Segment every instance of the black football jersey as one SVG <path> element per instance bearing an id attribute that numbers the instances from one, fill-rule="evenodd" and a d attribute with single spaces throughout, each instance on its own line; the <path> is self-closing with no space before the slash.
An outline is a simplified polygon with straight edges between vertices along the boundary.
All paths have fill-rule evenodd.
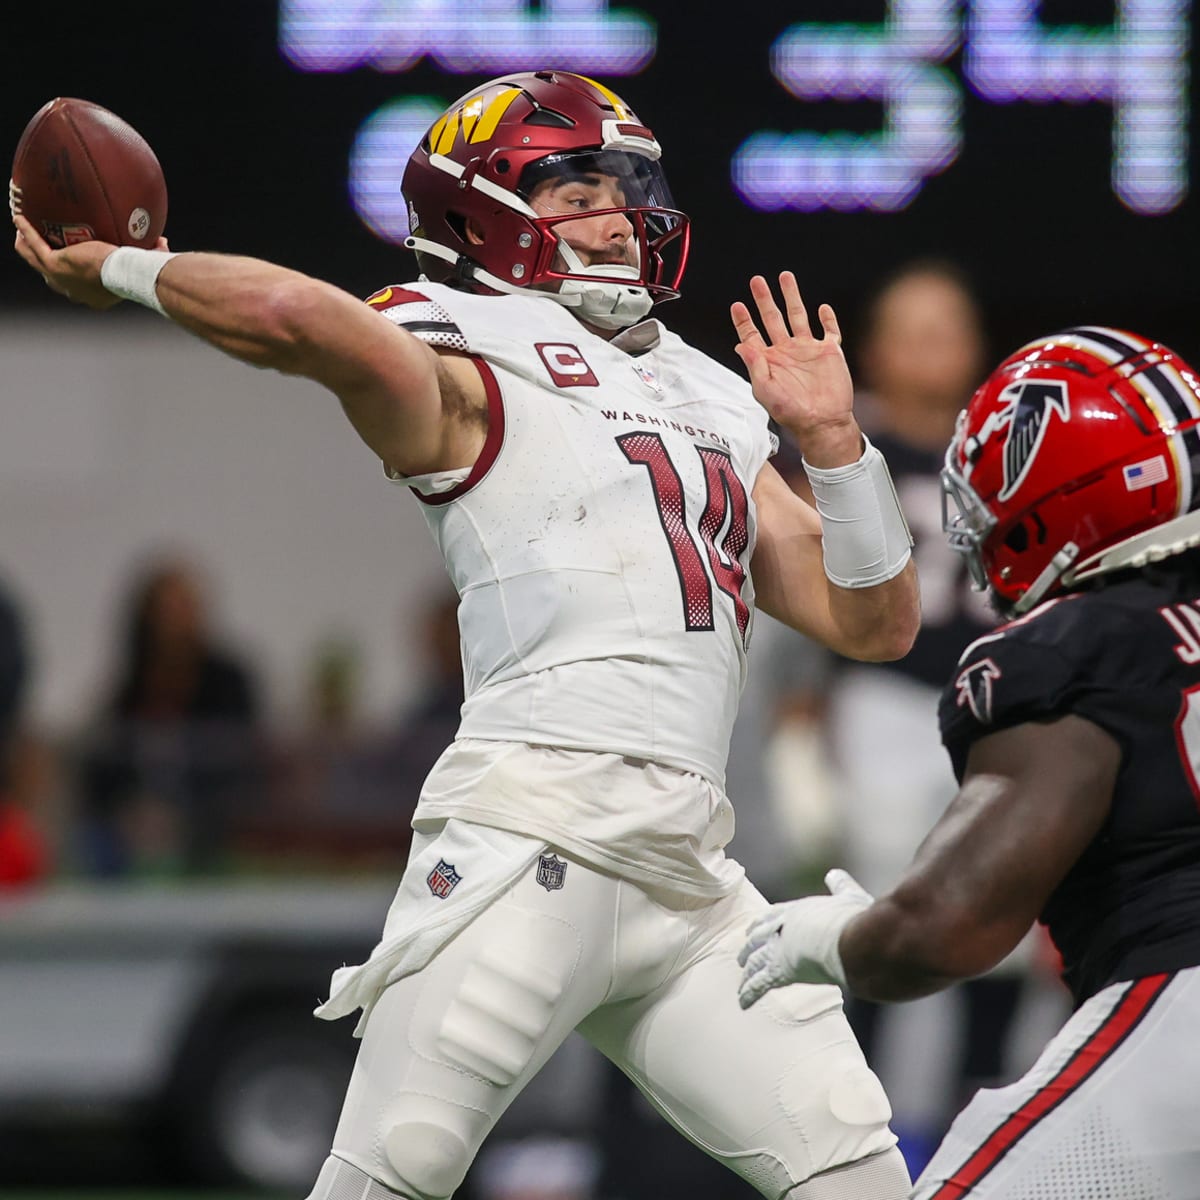
<path id="1" fill-rule="evenodd" d="M 1117 739 L 1123 754 L 1110 812 L 1103 828 L 1052 895 L 1041 916 L 1061 954 L 1064 979 L 1079 1003 L 1109 983 L 1200 964 L 1200 571 L 1154 569 L 1052 601 L 976 640 L 964 653 L 939 705 L 942 736 L 960 782 L 971 744 L 990 733 L 1024 723 L 1074 714 L 1093 722 Z"/>

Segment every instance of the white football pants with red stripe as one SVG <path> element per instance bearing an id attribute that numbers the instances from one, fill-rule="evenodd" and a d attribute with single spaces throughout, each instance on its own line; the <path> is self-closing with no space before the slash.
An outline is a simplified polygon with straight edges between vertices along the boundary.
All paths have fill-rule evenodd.
<path id="1" fill-rule="evenodd" d="M 1088 1196 L 1117 1200 L 1197 1200 L 1200 1196 L 1200 967 L 1113 984 L 1087 1001 L 1055 1036 L 1026 1076 L 1006 1088 L 979 1091 L 957 1118 L 915 1187 L 912 1200 L 1080 1200 Z"/>

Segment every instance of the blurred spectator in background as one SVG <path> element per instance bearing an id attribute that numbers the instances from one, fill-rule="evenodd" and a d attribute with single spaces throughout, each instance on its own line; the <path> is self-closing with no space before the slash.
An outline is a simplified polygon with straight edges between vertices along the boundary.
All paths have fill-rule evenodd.
<path id="1" fill-rule="evenodd" d="M 407 833 L 396 835 L 403 822 L 391 820 L 393 782 L 381 777 L 378 731 L 370 730 L 362 712 L 362 651 L 356 639 L 346 632 L 330 632 L 319 639 L 309 655 L 304 672 L 303 719 L 275 744 L 270 789 L 236 817 L 233 831 L 240 858 L 258 868 L 365 867 L 382 858 L 389 869 L 395 869 L 397 855 L 407 846 Z"/>
<path id="2" fill-rule="evenodd" d="M 328 734 L 334 736 L 353 730 L 361 719 L 362 655 L 356 640 L 347 633 L 327 635 L 318 644 L 309 663 L 307 695 L 307 730 L 314 735 Z"/>
<path id="3" fill-rule="evenodd" d="M 417 676 L 410 708 L 397 719 L 370 721 L 362 711 L 362 652 L 355 639 L 344 633 L 331 633 L 316 645 L 307 670 L 305 724 L 278 746 L 270 796 L 237 824 L 238 848 L 259 866 L 276 865 L 395 870 L 402 865 L 411 839 L 410 823 L 423 780 L 456 733 L 463 692 L 456 595 L 439 585 L 415 618 L 406 608 L 402 617 L 402 636 L 412 643 L 423 668 Z"/>
<path id="4" fill-rule="evenodd" d="M 462 657 L 457 614 L 458 596 L 439 587 L 423 604 L 414 626 L 411 611 L 402 612 L 403 635 L 417 646 L 424 670 L 410 705 L 401 716 L 391 750 L 396 777 L 411 785 L 413 807 L 423 781 L 441 754 L 454 739 L 458 728 L 464 696 Z"/>
<path id="5" fill-rule="evenodd" d="M 29 675 L 29 656 L 23 619 L 19 611 L 14 597 L 4 581 L 0 578 L 0 744 L 6 745 L 16 727 Z"/>
<path id="6" fill-rule="evenodd" d="M 215 869 L 223 860 L 227 823 L 233 810 L 261 785 L 258 730 L 260 712 L 256 685 L 248 667 L 214 641 L 205 594 L 195 567 L 178 558 L 153 559 L 135 578 L 129 595 L 115 683 L 88 741 L 81 768 L 84 869 L 100 876 L 116 876 L 134 873 L 192 873 Z"/>
<path id="7" fill-rule="evenodd" d="M 24 619 L 14 596 L 4 582 L 0 579 L 0 887 L 24 884 L 41 877 L 46 872 L 48 859 L 43 839 L 29 811 L 30 804 L 39 789 L 30 786 L 39 756 L 34 746 L 23 734 L 21 719 L 30 671 L 30 656 Z"/>
<path id="8" fill-rule="evenodd" d="M 827 699 L 836 659 L 826 648 L 758 610 L 748 653 L 748 675 L 733 733 L 727 769 L 727 791 L 736 803 L 736 831 L 731 850 L 763 895 L 772 900 L 819 887 L 830 862 L 837 828 L 829 758 L 825 741 Z M 800 451 L 784 430 L 780 432 L 780 447 L 772 463 L 790 488 L 811 502 L 812 496 Z"/>
<path id="9" fill-rule="evenodd" d="M 363 711 L 363 657 L 360 645 L 351 634 L 334 632 L 320 639 L 311 653 L 306 674 L 305 719 L 298 729 L 278 744 L 271 791 L 266 803 L 238 822 L 238 846 L 261 866 L 395 871 L 402 865 L 411 839 L 410 821 L 422 777 L 398 774 L 394 756 L 394 729 L 371 719 Z"/>
<path id="10" fill-rule="evenodd" d="M 842 824 L 842 856 L 848 869 L 872 893 L 884 892 L 900 877 L 918 843 L 956 793 L 956 781 L 938 736 L 937 707 L 941 689 L 966 645 L 997 622 L 983 595 L 971 590 L 964 558 L 951 552 L 942 533 L 940 470 L 958 415 L 985 374 L 985 341 L 980 310 L 964 276 L 952 263 L 926 259 L 906 265 L 882 284 L 867 309 L 858 339 L 858 377 L 867 390 L 855 403 L 870 438 L 885 455 L 914 538 L 922 605 L 922 627 L 912 651 L 902 660 L 884 664 L 842 663 L 830 701 L 830 739 L 840 781 L 837 808 Z M 895 1126 L 914 1177 L 966 1094 L 1005 1075 L 1005 1046 L 1022 987 L 1020 975 L 1012 963 L 996 973 L 910 1005 L 886 1009 L 854 999 L 846 1007 L 870 1061 L 884 1082 L 895 1111 Z"/>
<path id="11" fill-rule="evenodd" d="M 727 790 L 736 805 L 736 827 L 730 854 L 745 867 L 750 880 L 772 902 L 817 887 L 830 860 L 837 828 L 825 740 L 826 698 L 833 669 L 832 656 L 823 647 L 763 613 L 756 613 L 752 642 L 748 651 L 748 676 L 732 737 L 726 778 Z"/>
<path id="12" fill-rule="evenodd" d="M 941 687 L 965 645 L 997 621 L 983 595 L 972 590 L 962 557 L 951 552 L 942 533 L 940 469 L 959 414 L 984 373 L 984 345 L 979 309 L 963 277 L 948 262 L 922 261 L 904 267 L 881 286 L 868 308 L 859 344 L 858 374 L 866 389 L 861 401 L 869 437 L 884 452 L 914 538 L 921 587 L 922 629 L 908 656 L 891 664 L 844 664 L 838 675 L 832 732 L 845 790 L 842 809 L 851 871 L 869 888 L 892 881 L 907 864 L 917 840 L 931 825 L 956 789 L 932 719 Z"/>

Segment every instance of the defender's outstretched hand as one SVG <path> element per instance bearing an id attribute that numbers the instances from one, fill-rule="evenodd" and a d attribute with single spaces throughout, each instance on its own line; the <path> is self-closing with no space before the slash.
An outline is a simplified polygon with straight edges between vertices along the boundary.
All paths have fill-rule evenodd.
<path id="1" fill-rule="evenodd" d="M 824 876 L 830 896 L 814 896 L 772 906 L 748 928 L 747 940 L 738 956 L 738 962 L 744 969 L 739 989 L 739 1002 L 742 1008 L 749 1008 L 769 989 L 794 983 L 834 983 L 843 989 L 847 987 L 838 947 L 839 936 L 849 922 L 873 903 L 873 898 L 845 870 L 833 869 Z"/>
<path id="2" fill-rule="evenodd" d="M 775 420 L 797 437 L 808 458 L 809 443 L 832 438 L 859 447 L 859 430 L 852 413 L 853 385 L 841 347 L 841 334 L 833 307 L 822 303 L 818 312 L 825 337 L 814 337 L 794 274 L 785 270 L 778 278 L 786 312 L 786 320 L 764 276 L 753 276 L 750 287 L 762 327 L 755 320 L 746 304 L 738 300 L 731 307 L 731 316 L 739 340 L 735 350 L 746 366 L 755 397 Z M 854 449 L 848 462 L 858 457 L 859 449 Z"/>

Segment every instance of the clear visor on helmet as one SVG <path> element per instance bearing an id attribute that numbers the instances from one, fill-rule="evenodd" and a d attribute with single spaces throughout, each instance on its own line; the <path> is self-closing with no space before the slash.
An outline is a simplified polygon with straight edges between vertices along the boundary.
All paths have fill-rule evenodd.
<path id="1" fill-rule="evenodd" d="M 564 152 L 543 157 L 525 168 L 516 192 L 542 215 L 573 215 L 610 209 L 648 209 L 648 226 L 654 237 L 666 234 L 678 226 L 681 215 L 676 209 L 659 162 L 640 154 L 620 150 Z"/>
<path id="2" fill-rule="evenodd" d="M 996 518 L 957 467 L 957 452 L 961 440 L 964 414 L 960 414 L 958 430 L 947 451 L 941 475 L 942 525 L 951 549 L 965 557 L 973 586 L 976 590 L 985 591 L 989 583 L 982 555 L 983 543 L 997 524 Z"/>
<path id="3" fill-rule="evenodd" d="M 594 262 L 636 268 L 644 284 L 676 288 L 683 269 L 687 243 L 687 218 L 676 208 L 660 164 L 642 154 L 620 150 L 588 150 L 548 155 L 525 168 L 516 191 L 535 211 L 539 225 L 570 246 L 586 248 Z M 572 274 L 560 261 L 541 264 L 548 277 Z M 596 222 L 596 218 L 621 217 L 625 223 L 616 237 L 613 230 Z"/>

